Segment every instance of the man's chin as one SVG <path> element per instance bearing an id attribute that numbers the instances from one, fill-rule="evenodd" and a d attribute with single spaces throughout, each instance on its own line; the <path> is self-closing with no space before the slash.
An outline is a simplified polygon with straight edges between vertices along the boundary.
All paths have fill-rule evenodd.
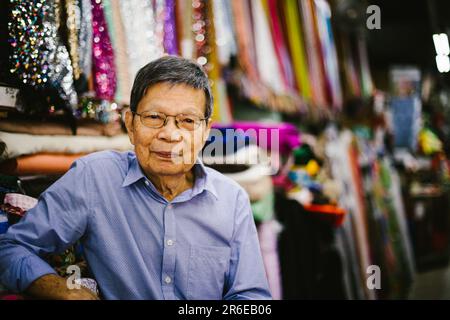
<path id="1" fill-rule="evenodd" d="M 175 163 L 171 161 L 156 161 L 152 164 L 151 168 L 154 173 L 161 175 L 173 175 L 180 174 L 184 173 L 185 169 L 185 165 L 181 162 L 179 163 Z"/>

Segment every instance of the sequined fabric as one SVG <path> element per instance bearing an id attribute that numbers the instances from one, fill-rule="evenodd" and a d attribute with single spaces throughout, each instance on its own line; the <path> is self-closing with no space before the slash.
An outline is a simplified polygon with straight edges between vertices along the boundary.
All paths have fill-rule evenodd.
<path id="1" fill-rule="evenodd" d="M 10 58 L 12 66 L 10 72 L 17 75 L 18 79 L 25 85 L 31 86 L 37 89 L 42 89 L 53 92 L 67 105 L 58 107 L 74 107 L 77 103 L 77 95 L 74 89 L 72 64 L 67 49 L 60 41 L 58 34 L 60 2 L 59 0 L 36 1 L 32 2 L 16 0 L 10 0 L 12 5 L 11 20 L 8 25 L 11 45 L 13 49 Z"/>
<path id="2" fill-rule="evenodd" d="M 113 100 L 116 88 L 116 77 L 113 51 L 106 24 L 105 18 L 103 12 L 103 8 L 101 0 L 92 0 L 93 34 L 93 61 L 94 85 L 96 96 L 100 99 Z"/>
<path id="3" fill-rule="evenodd" d="M 161 57 L 163 53 L 162 43 L 158 39 L 156 28 L 154 9 L 152 5 L 152 1 L 142 0 L 131 0 L 127 1 L 120 1 L 121 16 L 124 23 L 128 54 L 130 78 L 133 80 L 139 69 L 151 61 Z"/>
<path id="4" fill-rule="evenodd" d="M 177 55 L 178 53 L 177 37 L 176 33 L 175 10 L 175 0 L 165 0 L 165 4 L 164 27 L 164 48 L 167 53 L 171 55 Z"/>
<path id="5" fill-rule="evenodd" d="M 91 4 L 91 0 L 80 0 L 79 4 L 80 12 L 79 17 L 80 21 L 79 40 L 78 51 L 80 68 L 82 73 L 84 74 L 86 78 L 90 77 L 92 70 L 92 44 L 93 40 L 92 19 Z"/>

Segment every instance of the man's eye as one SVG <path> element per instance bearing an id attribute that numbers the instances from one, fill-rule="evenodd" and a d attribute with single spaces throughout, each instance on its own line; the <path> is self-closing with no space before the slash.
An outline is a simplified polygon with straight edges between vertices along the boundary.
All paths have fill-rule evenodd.
<path id="1" fill-rule="evenodd" d="M 190 124 L 195 122 L 194 119 L 187 118 L 186 117 L 183 121 L 186 123 Z"/>
<path id="2" fill-rule="evenodd" d="M 156 115 L 150 115 L 145 117 L 148 119 L 155 120 L 162 118 L 160 116 Z"/>

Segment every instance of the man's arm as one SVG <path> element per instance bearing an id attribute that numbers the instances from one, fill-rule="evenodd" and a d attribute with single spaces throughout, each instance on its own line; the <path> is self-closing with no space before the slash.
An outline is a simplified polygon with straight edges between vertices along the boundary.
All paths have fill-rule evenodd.
<path id="1" fill-rule="evenodd" d="M 38 298 L 42 299 L 61 300 L 98 300 L 99 298 L 91 291 L 81 286 L 80 289 L 69 289 L 67 285 L 67 280 L 64 278 L 54 274 L 49 274 L 41 277 L 36 280 L 25 290 L 25 294 Z"/>
<path id="2" fill-rule="evenodd" d="M 230 268 L 226 281 L 224 300 L 248 300 L 271 299 L 269 288 L 261 254 L 257 232 L 252 213 L 249 199 L 245 191 L 240 190 L 237 200 L 237 211 L 235 217 L 235 229 L 232 241 Z"/>
<path id="3" fill-rule="evenodd" d="M 65 175 L 42 194 L 36 206 L 27 212 L 20 222 L 10 227 L 7 233 L 0 237 L 0 282 L 9 289 L 16 292 L 26 292 L 37 298 L 55 298 L 60 299 L 65 296 L 68 298 L 74 294 L 71 289 L 70 295 L 64 295 L 65 291 L 61 290 L 66 281 L 62 278 L 57 276 L 53 268 L 41 258 L 48 254 L 61 252 L 74 243 L 84 234 L 88 223 L 88 214 L 91 204 L 89 192 L 89 170 L 82 161 L 77 161 Z"/>

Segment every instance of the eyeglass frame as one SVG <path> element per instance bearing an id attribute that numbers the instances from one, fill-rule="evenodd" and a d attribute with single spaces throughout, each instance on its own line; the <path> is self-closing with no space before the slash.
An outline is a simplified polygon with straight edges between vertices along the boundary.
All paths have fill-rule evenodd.
<path id="1" fill-rule="evenodd" d="M 165 118 L 161 126 L 157 127 L 150 127 L 144 124 L 142 120 L 142 113 L 140 113 L 133 111 L 130 110 L 134 117 L 134 115 L 136 115 L 140 117 L 140 120 L 143 126 L 154 129 L 159 129 L 167 125 L 168 118 L 170 117 L 174 117 L 175 119 L 175 123 L 178 129 L 185 130 L 187 129 L 181 128 L 179 127 L 178 122 L 176 118 L 177 117 L 180 115 L 189 115 L 181 113 L 176 115 L 168 115 L 164 113 L 160 112 L 152 111 L 143 111 L 146 112 L 152 112 L 164 115 L 166 117 Z M 212 118 L 209 117 L 205 118 L 199 118 L 200 121 L 203 121 L 211 119 Z M 192 130 L 186 130 L 190 132 L 194 131 L 200 127 L 199 125 L 198 127 Z M 192 116 L 196 116 L 197 118 L 197 114 Z"/>

